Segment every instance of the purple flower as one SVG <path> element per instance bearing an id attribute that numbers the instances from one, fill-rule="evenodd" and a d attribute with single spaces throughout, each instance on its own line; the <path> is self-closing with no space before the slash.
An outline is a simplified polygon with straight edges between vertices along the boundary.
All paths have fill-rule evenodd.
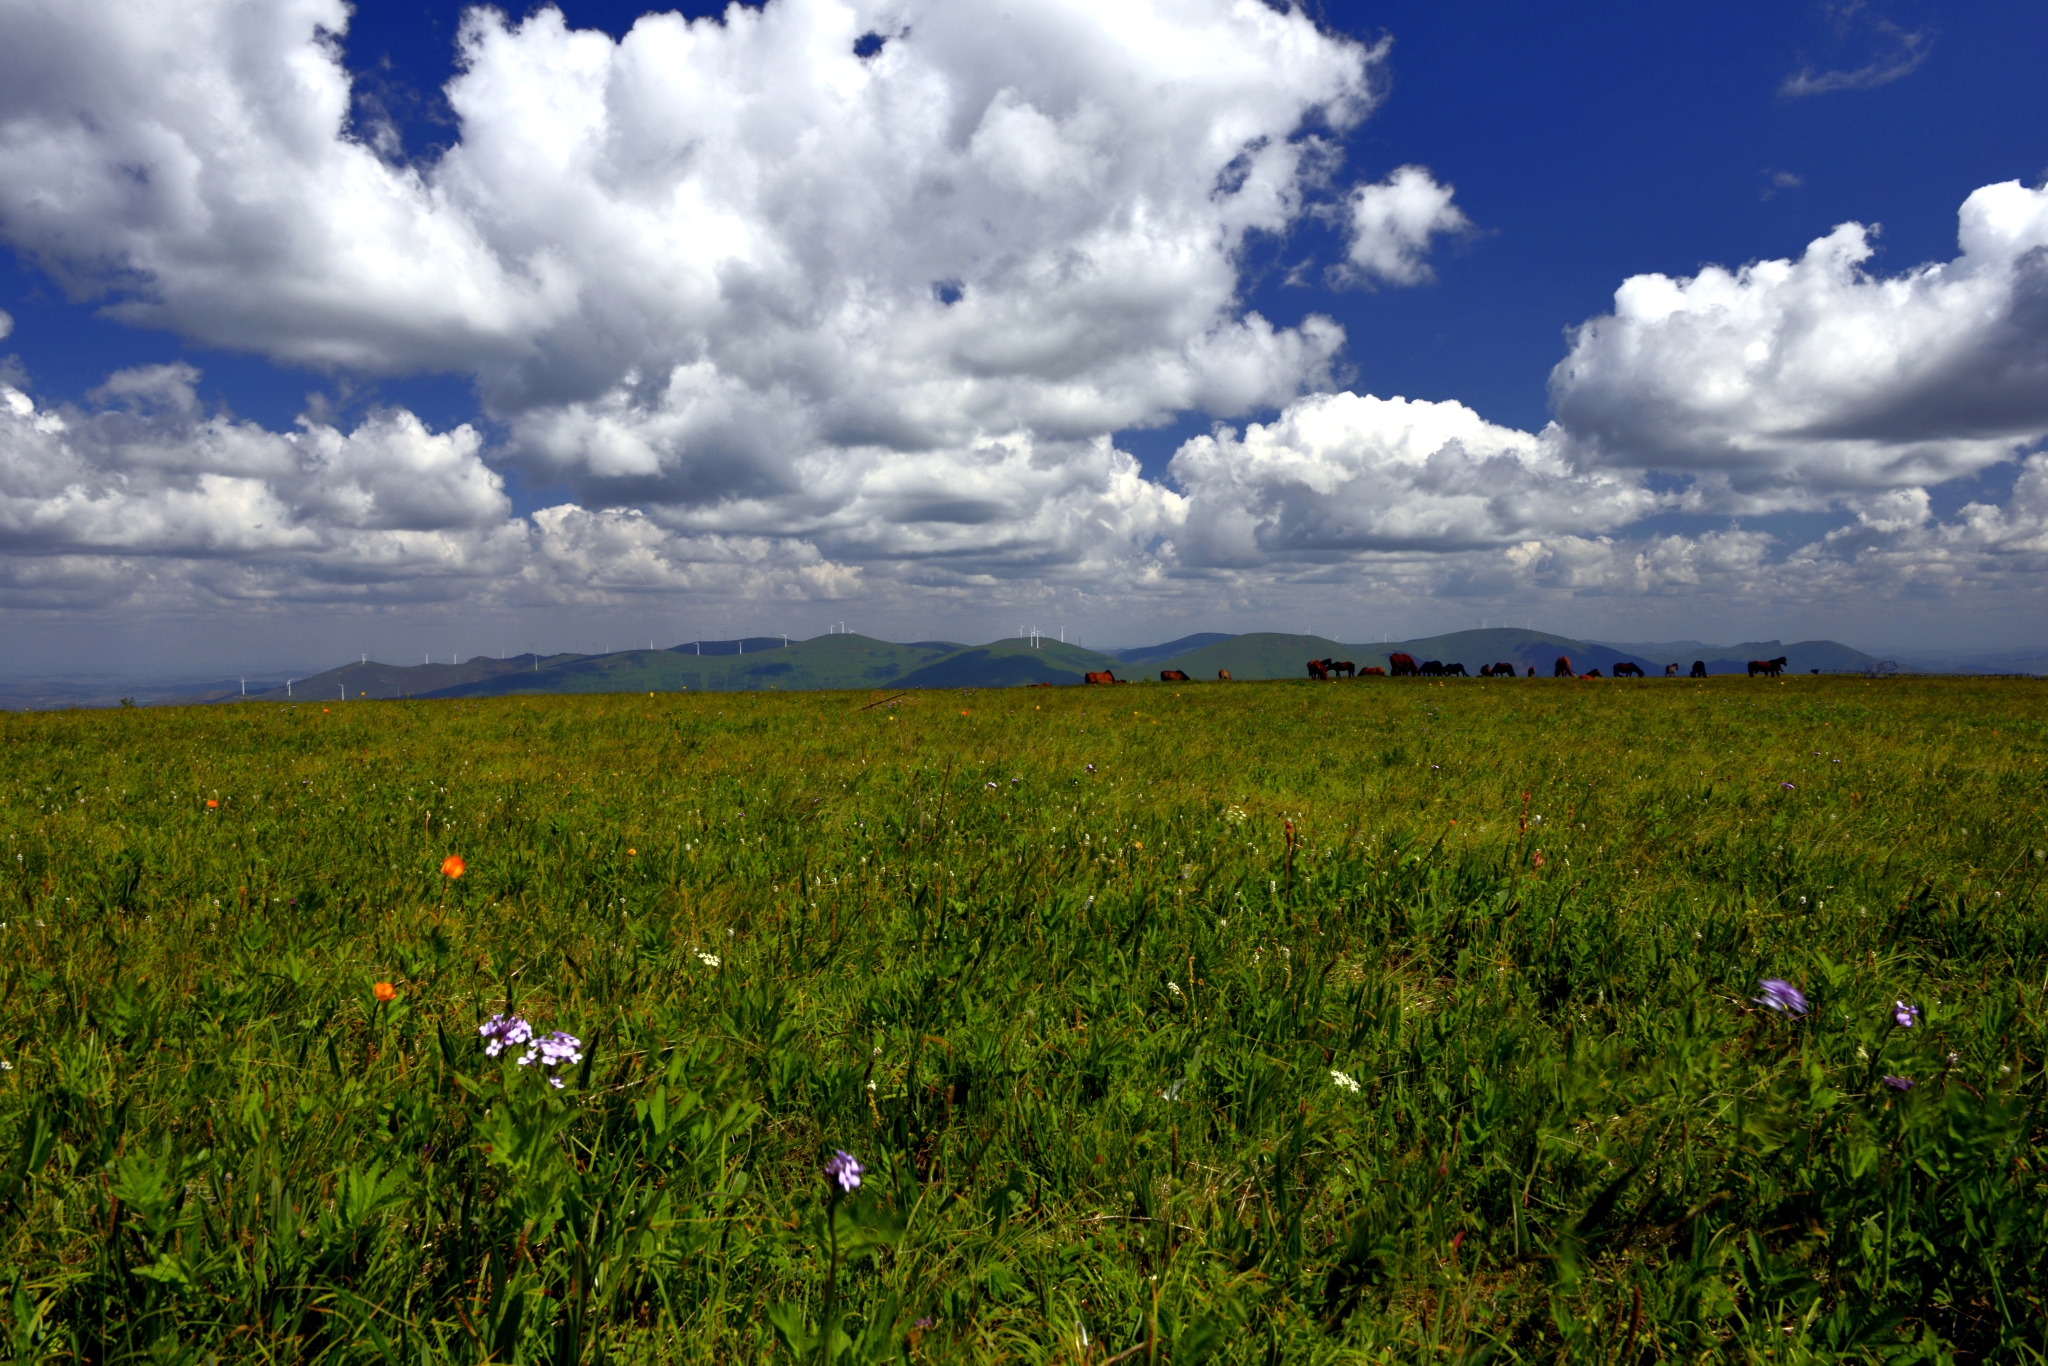
<path id="1" fill-rule="evenodd" d="M 827 1180 L 835 1184 L 841 1193 L 850 1193 L 861 1185 L 861 1178 L 867 1169 L 854 1156 L 843 1150 L 836 1150 L 834 1155 L 824 1163 L 824 1174 Z"/>
<path id="2" fill-rule="evenodd" d="M 1901 1001 L 1896 1001 L 1892 1017 L 1900 1028 L 1912 1028 L 1917 1024 L 1921 1015 L 1920 1009 Z"/>
<path id="3" fill-rule="evenodd" d="M 1882 1078 L 1882 1085 L 1897 1091 L 1903 1092 L 1911 1089 L 1914 1084 L 1911 1079 L 1901 1076 L 1887 1075 Z"/>
<path id="4" fill-rule="evenodd" d="M 1781 782 L 1781 788 L 1784 790 L 1794 790 L 1795 785 L 1788 781 Z"/>
<path id="5" fill-rule="evenodd" d="M 479 1028 L 479 1032 L 487 1041 L 485 1050 L 488 1057 L 496 1057 L 507 1048 L 525 1045 L 533 1038 L 533 1029 L 529 1022 L 520 1016 L 499 1014 L 494 1016 Z"/>
<path id="6" fill-rule="evenodd" d="M 583 1060 L 580 1040 L 562 1031 L 556 1031 L 550 1034 L 536 1038 L 526 1053 L 518 1059 L 519 1065 L 524 1066 L 538 1060 L 545 1066 L 552 1068 L 565 1063 L 577 1063 Z"/>
<path id="7" fill-rule="evenodd" d="M 935 1319 L 931 1316 L 927 1316 L 917 1320 L 913 1327 L 918 1330 L 928 1329 L 933 1326 Z"/>
<path id="8" fill-rule="evenodd" d="M 1086 765 L 1086 772 L 1090 773 L 1094 773 L 1096 770 L 1094 765 L 1091 763 Z"/>
<path id="9" fill-rule="evenodd" d="M 1808 1004 L 1803 994 L 1788 982 L 1781 979 L 1763 979 L 1760 983 L 1761 996 L 1753 998 L 1756 1003 L 1776 1012 L 1796 1017 L 1807 1013 Z"/>

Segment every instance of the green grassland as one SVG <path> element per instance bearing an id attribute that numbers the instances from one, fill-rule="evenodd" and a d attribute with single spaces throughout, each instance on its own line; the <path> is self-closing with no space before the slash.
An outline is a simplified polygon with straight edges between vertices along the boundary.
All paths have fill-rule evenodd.
<path id="1" fill-rule="evenodd" d="M 1171 1361 L 2041 1361 L 2048 1262 L 2043 794 L 2048 684 L 1799 677 L 1781 682 L 1264 684 L 995 691 L 678 693 L 0 715 L 0 1333 L 15 1361 Z M 504 1011 L 583 1041 L 557 1079 L 484 1050 L 478 1025 Z M 1800 986 L 1813 1009 L 1793 1019 L 1753 1003 L 1765 976 Z M 819 1164 L 838 1148 L 868 1165 L 859 1190 L 831 1198 Z"/>

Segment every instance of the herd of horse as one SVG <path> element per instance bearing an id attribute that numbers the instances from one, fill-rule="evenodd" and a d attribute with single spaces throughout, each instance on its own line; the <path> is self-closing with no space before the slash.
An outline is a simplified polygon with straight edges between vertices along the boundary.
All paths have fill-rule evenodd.
<path id="1" fill-rule="evenodd" d="M 1418 662 L 1412 655 L 1400 651 L 1389 655 L 1389 667 L 1368 666 L 1361 668 L 1353 662 L 1329 658 L 1307 661 L 1309 678 L 1328 682 L 1341 677 L 1402 676 L 1438 678 L 1470 677 L 1462 663 L 1431 660 Z M 1584 673 L 1577 673 L 1568 656 L 1559 655 L 1553 664 L 1553 678 L 1595 680 L 1604 677 L 1597 666 Z M 1787 665 L 1787 656 L 1747 662 L 1748 676 L 1779 677 Z M 1477 677 L 1516 678 L 1517 667 L 1512 661 L 1480 666 Z M 1612 665 L 1612 678 L 1647 677 L 1639 665 L 1625 661 Z M 1127 681 L 1116 678 L 1111 671 L 1085 673 L 1085 684 L 1114 684 Z M 1168 669 L 1159 674 L 1161 682 L 1188 682 L 1189 676 L 1185 671 Z M 1695 660 L 1687 677 L 1701 680 L 1708 676 L 1705 661 Z M 1673 662 L 1664 669 L 1664 677 L 1679 677 L 1679 665 Z M 1229 670 L 1219 670 L 1219 681 L 1232 681 Z M 1525 677 L 1537 677 L 1537 668 L 1529 666 Z"/>
<path id="2" fill-rule="evenodd" d="M 1353 676 L 1470 677 L 1462 663 L 1445 663 L 1435 660 L 1418 661 L 1405 652 L 1391 653 L 1387 669 L 1369 666 L 1361 670 L 1354 663 L 1326 658 L 1307 662 L 1308 677 L 1324 681 Z M 1559 655 L 1554 662 L 1552 677 L 1594 680 L 1603 676 L 1598 666 L 1578 674 L 1568 656 Z M 1748 676 L 1779 677 L 1787 664 L 1786 656 L 1765 660 L 1753 660 L 1748 663 Z M 1517 667 L 1512 661 L 1480 666 L 1478 677 L 1509 678 L 1517 677 Z M 1612 666 L 1612 677 L 1646 677 L 1640 665 L 1623 661 Z M 1695 660 L 1688 676 L 1700 680 L 1708 676 L 1705 661 Z M 1679 665 L 1673 662 L 1663 671 L 1666 677 L 1679 677 Z M 1537 677 L 1535 666 L 1528 666 L 1525 677 Z"/>

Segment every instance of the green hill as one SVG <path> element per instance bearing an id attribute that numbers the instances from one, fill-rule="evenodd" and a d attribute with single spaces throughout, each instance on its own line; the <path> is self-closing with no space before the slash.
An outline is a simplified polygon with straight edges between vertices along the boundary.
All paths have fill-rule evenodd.
<path id="1" fill-rule="evenodd" d="M 1036 649 L 1025 639 L 1008 639 L 954 652 L 928 664 L 898 681 L 904 688 L 955 687 L 1003 687 L 1028 685 L 1043 682 L 1059 685 L 1081 684 L 1085 673 L 1106 670 L 1115 672 L 1124 667 L 1117 659 L 1074 645 L 1041 640 Z"/>
<path id="2" fill-rule="evenodd" d="M 1086 672 L 1108 670 L 1136 680 L 1177 668 L 1198 681 L 1214 680 L 1221 669 L 1244 681 L 1304 678 L 1307 660 L 1329 657 L 1382 668 L 1394 651 L 1463 665 L 1475 676 L 1482 665 L 1508 661 L 1548 678 L 1557 655 L 1568 655 L 1579 672 L 1596 667 L 1607 673 L 1625 659 L 1656 675 L 1670 659 L 1634 654 L 1619 648 L 1520 628 L 1491 628 L 1397 642 L 1347 644 L 1321 637 L 1278 633 L 1254 633 L 1217 639 L 1169 659 L 1131 663 L 1074 645 L 1010 638 L 971 647 L 940 641 L 898 644 L 859 635 L 835 634 L 784 644 L 780 636 L 697 642 L 669 649 L 471 659 L 461 664 L 408 666 L 361 660 L 278 688 L 220 700 L 316 702 L 341 699 L 463 698 L 525 694 L 852 689 L 978 688 L 1080 684 Z M 1787 655 L 1790 670 L 1858 671 L 1870 657 L 1828 640 L 1785 646 L 1771 640 L 1726 648 L 1706 659 L 1711 673 L 1743 672 L 1748 659 Z"/>

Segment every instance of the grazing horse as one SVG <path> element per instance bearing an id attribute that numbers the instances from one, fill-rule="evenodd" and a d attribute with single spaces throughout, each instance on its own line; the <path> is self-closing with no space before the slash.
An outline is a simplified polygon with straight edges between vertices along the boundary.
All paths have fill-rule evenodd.
<path id="1" fill-rule="evenodd" d="M 1189 675 L 1179 670 L 1163 670 L 1160 675 L 1160 682 L 1189 682 Z"/>
<path id="2" fill-rule="evenodd" d="M 1418 675 L 1426 677 L 1442 677 L 1445 668 L 1440 661 L 1434 660 L 1428 660 L 1418 666 Z"/>
<path id="3" fill-rule="evenodd" d="M 1417 661 L 1409 654 L 1397 652 L 1389 655 L 1389 672 L 1391 676 L 1416 676 L 1419 672 Z"/>
<path id="4" fill-rule="evenodd" d="M 1333 678 L 1339 675 L 1356 677 L 1357 672 L 1356 663 L 1349 661 L 1341 661 L 1325 660 L 1324 664 L 1329 673 Z"/>
<path id="5" fill-rule="evenodd" d="M 1754 677 L 1761 673 L 1769 677 L 1775 678 L 1779 676 L 1787 663 L 1787 658 L 1782 656 L 1769 660 L 1752 660 L 1747 664 L 1749 677 Z"/>
<path id="6" fill-rule="evenodd" d="M 1511 662 L 1496 663 L 1493 667 L 1493 677 L 1515 677 L 1517 672 L 1516 666 Z"/>
<path id="7" fill-rule="evenodd" d="M 1087 672 L 1084 676 L 1084 684 L 1090 685 L 1097 684 L 1113 684 L 1118 681 L 1114 676 L 1112 671 L 1101 671 L 1097 672 Z"/>
<path id="8" fill-rule="evenodd" d="M 1666 677 L 1674 677 L 1678 676 L 1679 667 L 1675 662 L 1667 665 L 1663 675 Z"/>
<path id="9" fill-rule="evenodd" d="M 1443 667 L 1442 675 L 1446 677 L 1454 676 L 1461 677 L 1469 677 L 1462 663 L 1453 663 Z"/>
<path id="10" fill-rule="evenodd" d="M 1559 656 L 1555 662 L 1553 670 L 1553 677 L 1560 678 L 1570 678 L 1576 675 L 1568 656 Z"/>
<path id="11" fill-rule="evenodd" d="M 1482 665 L 1479 672 L 1479 676 L 1483 678 L 1490 678 L 1494 676 L 1494 669 L 1492 665 Z"/>
<path id="12" fill-rule="evenodd" d="M 1613 666 L 1612 674 L 1616 678 L 1627 677 L 1644 678 L 1643 670 L 1635 664 L 1624 661 Z"/>
<path id="13" fill-rule="evenodd" d="M 1708 673 L 1704 661 L 1697 660 L 1692 663 L 1689 677 L 1693 679 L 1704 679 L 1708 677 Z"/>
<path id="14" fill-rule="evenodd" d="M 1230 672 L 1226 669 L 1223 669 L 1218 672 L 1219 681 L 1232 681 Z"/>
<path id="15" fill-rule="evenodd" d="M 1359 671 L 1360 676 L 1386 676 L 1386 670 L 1378 666 L 1366 666 Z"/>
<path id="16" fill-rule="evenodd" d="M 1323 681 L 1329 681 L 1329 671 L 1327 661 L 1319 660 L 1312 660 L 1307 662 L 1307 672 L 1311 678 Z"/>
<path id="17" fill-rule="evenodd" d="M 1536 670 L 1534 666 L 1529 666 L 1526 675 L 1527 678 L 1535 678 L 1537 675 Z"/>

